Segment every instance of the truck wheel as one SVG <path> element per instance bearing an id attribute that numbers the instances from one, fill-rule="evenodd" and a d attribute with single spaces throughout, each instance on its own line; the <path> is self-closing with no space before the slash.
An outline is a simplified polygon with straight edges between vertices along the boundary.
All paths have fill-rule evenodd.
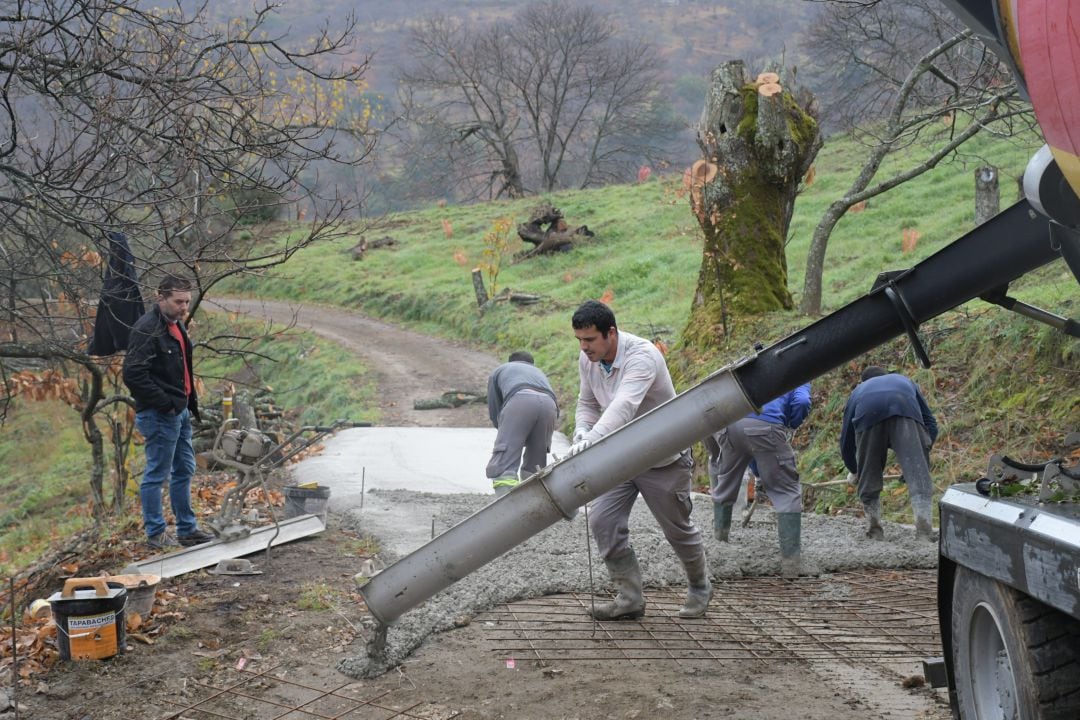
<path id="1" fill-rule="evenodd" d="M 952 607 L 953 657 L 957 695 L 962 720 L 1074 720 L 1080 717 L 1080 622 L 997 581 L 961 567 L 956 572 Z"/>

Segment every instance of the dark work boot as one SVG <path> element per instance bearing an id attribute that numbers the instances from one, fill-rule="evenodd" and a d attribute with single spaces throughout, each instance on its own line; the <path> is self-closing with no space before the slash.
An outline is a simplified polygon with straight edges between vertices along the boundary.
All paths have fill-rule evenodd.
<path id="1" fill-rule="evenodd" d="M 776 512 L 781 560 L 781 576 L 785 578 L 796 578 L 802 573 L 801 550 L 801 512 L 780 512 Z"/>
<path id="2" fill-rule="evenodd" d="M 733 506 L 713 503 L 713 526 L 715 539 L 721 542 L 728 542 L 733 510 Z"/>
<path id="3" fill-rule="evenodd" d="M 632 547 L 623 553 L 606 559 L 605 562 L 612 580 L 617 590 L 617 594 L 613 601 L 596 605 L 592 613 L 594 618 L 600 620 L 635 619 L 644 616 L 645 606 L 640 568 Z"/>
<path id="4" fill-rule="evenodd" d="M 699 555 L 689 561 L 682 561 L 687 574 L 688 588 L 687 598 L 678 615 L 683 618 L 695 618 L 704 616 L 706 612 L 713 593 L 706 557 L 702 548 Z M 726 506 L 730 512 L 731 506 Z"/>

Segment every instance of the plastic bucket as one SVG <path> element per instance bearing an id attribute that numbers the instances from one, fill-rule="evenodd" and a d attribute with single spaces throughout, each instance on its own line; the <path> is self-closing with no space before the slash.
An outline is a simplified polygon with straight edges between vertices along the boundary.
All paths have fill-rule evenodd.
<path id="1" fill-rule="evenodd" d="M 285 505 L 284 516 L 287 520 L 305 514 L 312 514 L 320 517 L 322 524 L 326 525 L 328 500 L 330 493 L 330 487 L 318 486 L 311 488 L 307 488 L 295 486 L 284 486 L 283 491 L 285 498 Z"/>
<path id="2" fill-rule="evenodd" d="M 128 591 L 118 582 L 108 583 L 104 577 L 90 578 L 68 578 L 62 591 L 54 594 L 48 598 L 58 630 L 57 637 L 61 660 L 87 660 L 108 658 L 123 652 L 126 644 L 125 609 Z"/>
<path id="3" fill-rule="evenodd" d="M 136 613 L 144 620 L 149 618 L 153 605 L 156 591 L 161 579 L 159 575 L 145 574 L 128 574 L 108 577 L 109 582 L 122 584 L 127 591 L 127 604 L 126 611 L 129 615 Z"/>

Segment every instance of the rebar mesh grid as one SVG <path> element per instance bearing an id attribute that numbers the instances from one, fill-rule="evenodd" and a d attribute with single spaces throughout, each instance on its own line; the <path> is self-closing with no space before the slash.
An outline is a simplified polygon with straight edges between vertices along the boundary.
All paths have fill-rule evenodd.
<path id="1" fill-rule="evenodd" d="M 315 687 L 290 679 L 276 666 L 256 672 L 233 669 L 233 679 L 225 684 L 199 682 L 188 687 L 197 700 L 182 703 L 171 700 L 165 700 L 177 708 L 166 720 L 301 720 L 444 720 L 458 716 L 458 711 L 418 701 L 415 691 L 403 689 L 396 691 L 374 691 L 353 681 L 328 689 Z"/>
<path id="2" fill-rule="evenodd" d="M 635 621 L 595 622 L 587 615 L 593 596 L 581 593 L 555 595 L 500 605 L 476 618 L 491 652 L 545 664 L 558 661 L 591 660 L 638 662 L 715 662 L 736 661 L 821 663 L 836 660 L 864 663 L 894 663 L 941 654 L 935 595 L 936 573 L 931 570 L 903 571 L 870 570 L 791 580 L 769 577 L 719 580 L 706 617 L 697 619 L 678 618 L 684 591 L 649 590 L 647 616 Z M 167 700 L 176 710 L 167 718 L 199 720 L 442 720 L 459 715 L 454 709 L 417 701 L 416 690 L 377 691 L 354 682 L 324 689 L 290 679 L 302 675 L 295 668 L 286 673 L 277 666 L 256 672 L 231 669 L 229 681 L 201 682 L 187 686 L 192 697 L 182 702 Z"/>
<path id="3" fill-rule="evenodd" d="M 647 616 L 635 621 L 594 622 L 588 614 L 593 596 L 579 593 L 554 595 L 501 605 L 477 618 L 488 632 L 486 638 L 493 652 L 545 663 L 570 660 L 685 661 L 755 660 L 760 662 L 842 660 L 890 662 L 920 659 L 941 654 L 935 593 L 937 572 L 931 570 L 899 571 L 869 570 L 790 580 L 773 577 L 744 578 L 718 581 L 706 617 L 691 620 L 677 617 L 686 593 L 660 590 L 646 591 Z"/>

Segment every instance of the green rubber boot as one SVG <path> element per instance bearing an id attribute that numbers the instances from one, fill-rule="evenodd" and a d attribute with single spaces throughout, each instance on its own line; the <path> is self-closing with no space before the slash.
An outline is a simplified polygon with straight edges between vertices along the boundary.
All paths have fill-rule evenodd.
<path id="1" fill-rule="evenodd" d="M 782 512 L 776 514 L 777 519 L 781 562 L 781 576 L 785 578 L 796 578 L 802 573 L 801 550 L 801 512 Z"/>
<path id="2" fill-rule="evenodd" d="M 733 510 L 733 505 L 713 504 L 713 526 L 715 539 L 721 542 L 728 542 L 729 536 Z"/>

